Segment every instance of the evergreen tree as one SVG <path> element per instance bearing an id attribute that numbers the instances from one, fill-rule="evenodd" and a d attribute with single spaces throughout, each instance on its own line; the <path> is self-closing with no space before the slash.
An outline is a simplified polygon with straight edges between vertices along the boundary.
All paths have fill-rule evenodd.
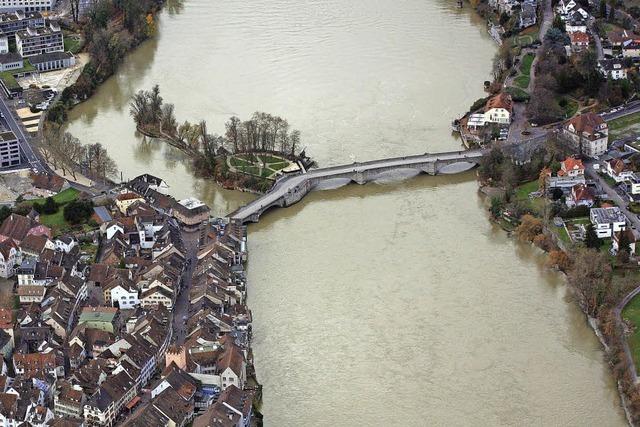
<path id="1" fill-rule="evenodd" d="M 590 248 L 597 250 L 602 246 L 602 241 L 598 237 L 593 224 L 589 224 L 586 229 L 585 244 L 588 248 Z"/>

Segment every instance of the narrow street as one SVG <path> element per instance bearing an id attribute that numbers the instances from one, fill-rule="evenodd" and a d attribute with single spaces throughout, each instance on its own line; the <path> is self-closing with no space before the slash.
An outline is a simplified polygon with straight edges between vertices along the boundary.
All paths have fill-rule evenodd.
<path id="1" fill-rule="evenodd" d="M 189 315 L 188 311 L 189 307 L 189 293 L 191 288 L 193 275 L 196 264 L 196 260 L 198 251 L 198 244 L 199 232 L 190 232 L 182 231 L 182 237 L 185 247 L 187 255 L 186 268 L 182 277 L 182 284 L 173 308 L 173 339 L 175 344 L 180 345 L 184 343 L 186 331 L 186 321 Z"/>

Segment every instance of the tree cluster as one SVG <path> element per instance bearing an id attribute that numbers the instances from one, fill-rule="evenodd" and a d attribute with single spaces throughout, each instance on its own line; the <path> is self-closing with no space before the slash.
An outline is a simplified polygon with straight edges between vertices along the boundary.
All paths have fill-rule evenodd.
<path id="1" fill-rule="evenodd" d="M 93 210 L 93 203 L 89 200 L 74 200 L 65 205 L 63 210 L 63 214 L 64 218 L 68 223 L 73 224 L 80 224 L 85 222 L 89 219 L 92 214 Z"/>
<path id="2" fill-rule="evenodd" d="M 115 161 L 108 155 L 106 150 L 100 143 L 84 145 L 69 132 L 65 132 L 61 126 L 54 124 L 46 124 L 40 138 L 36 140 L 36 144 L 46 161 L 52 164 L 55 169 L 61 169 L 65 175 L 69 172 L 75 180 L 79 171 L 95 179 L 104 180 L 117 175 L 118 171 Z"/>

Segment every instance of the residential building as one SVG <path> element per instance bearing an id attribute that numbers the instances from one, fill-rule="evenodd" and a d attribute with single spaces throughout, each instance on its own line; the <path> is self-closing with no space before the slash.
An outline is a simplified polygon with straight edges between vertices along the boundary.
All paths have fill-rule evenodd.
<path id="1" fill-rule="evenodd" d="M 214 426 L 237 427 L 248 427 L 251 425 L 252 413 L 252 404 L 253 396 L 252 392 L 242 390 L 235 386 L 230 386 L 222 392 L 217 402 L 209 408 L 200 416 L 195 418 L 192 425 L 194 427 L 209 427 Z"/>
<path id="2" fill-rule="evenodd" d="M 581 206 L 592 207 L 595 201 L 595 198 L 593 192 L 587 185 L 583 184 L 578 184 L 573 186 L 569 195 L 566 200 L 567 206 L 572 207 Z"/>
<path id="3" fill-rule="evenodd" d="M 38 12 L 47 11 L 51 11 L 56 4 L 57 0 L 0 0 L 0 11 L 5 12 L 11 12 L 18 11 L 31 12 L 40 11 Z"/>
<path id="4" fill-rule="evenodd" d="M 78 419 L 83 418 L 84 406 L 86 401 L 86 397 L 82 389 L 79 385 L 73 385 L 66 381 L 60 381 L 54 395 L 54 412 L 57 417 L 68 417 Z"/>
<path id="5" fill-rule="evenodd" d="M 137 202 L 144 201 L 144 198 L 139 195 L 135 193 L 129 192 L 125 192 L 127 193 L 122 193 L 115 197 L 115 201 L 116 205 L 121 213 L 125 216 L 127 213 L 127 209 L 133 204 Z"/>
<path id="6" fill-rule="evenodd" d="M 574 52 L 578 52 L 589 49 L 589 35 L 585 32 L 576 31 L 569 33 L 570 43 L 571 41 L 571 47 Z"/>
<path id="7" fill-rule="evenodd" d="M 602 75 L 606 78 L 610 78 L 613 80 L 627 79 L 628 75 L 627 72 L 627 68 L 621 60 L 617 59 L 605 59 L 598 62 L 598 69 Z"/>
<path id="8" fill-rule="evenodd" d="M 502 92 L 490 98 L 487 102 L 484 109 L 485 121 L 487 123 L 510 124 L 513 105 L 511 95 L 505 92 Z"/>
<path id="9" fill-rule="evenodd" d="M 210 209 L 205 203 L 195 198 L 189 198 L 180 201 L 174 206 L 173 213 L 174 216 L 179 222 L 188 227 L 199 227 L 202 223 L 206 223 L 209 219 Z"/>
<path id="10" fill-rule="evenodd" d="M 17 248 L 15 244 L 12 240 L 8 239 L 0 243 L 0 277 L 7 278 L 12 277 L 15 273 L 15 267 L 17 263 L 17 259 L 18 253 Z"/>
<path id="11" fill-rule="evenodd" d="M 519 23 L 521 29 L 531 27 L 537 23 L 537 1 L 526 0 L 522 3 L 520 12 Z"/>
<path id="12" fill-rule="evenodd" d="M 16 31 L 16 44 L 18 52 L 24 57 L 29 57 L 42 54 L 56 52 L 64 52 L 64 47 L 63 34 L 58 24 L 52 21 L 48 27 L 39 28 L 29 27 L 25 30 Z"/>
<path id="13" fill-rule="evenodd" d="M 37 28 L 41 28 L 45 27 L 45 20 L 41 13 L 37 12 L 24 12 L 22 9 L 17 11 L 0 13 L 0 31 L 8 36 L 14 37 L 16 32 L 27 29 L 28 27 Z"/>
<path id="14" fill-rule="evenodd" d="M 615 158 L 606 162 L 606 173 L 618 183 L 624 182 L 632 178 L 634 174 L 633 170 L 628 163 L 623 160 L 619 158 Z"/>
<path id="15" fill-rule="evenodd" d="M 0 133 L 0 168 L 4 168 L 16 166 L 21 163 L 20 156 L 20 148 L 18 140 L 13 132 L 7 130 Z"/>
<path id="16" fill-rule="evenodd" d="M 606 122 L 598 115 L 594 113 L 585 113 L 572 118 L 563 125 L 563 136 L 568 140 L 583 154 L 590 157 L 596 157 L 602 155 L 607 151 L 608 139 L 608 127 Z"/>
<path id="17" fill-rule="evenodd" d="M 632 230 L 628 229 L 626 230 L 617 232 L 613 234 L 612 244 L 612 248 L 616 253 L 620 251 L 620 241 L 623 235 L 627 240 L 629 253 L 633 255 L 636 250 L 636 239 L 635 235 Z"/>
<path id="18" fill-rule="evenodd" d="M 569 157 L 561 162 L 561 168 L 558 172 L 557 176 L 571 177 L 571 178 L 583 176 L 585 171 L 584 165 L 582 161 L 573 157 Z"/>
<path id="19" fill-rule="evenodd" d="M 626 230 L 627 218 L 618 207 L 609 207 L 605 208 L 592 208 L 590 211 L 590 220 L 593 225 L 597 235 L 600 238 L 610 238 L 617 232 Z"/>
<path id="20" fill-rule="evenodd" d="M 118 313 L 118 309 L 114 307 L 83 307 L 78 323 L 84 325 L 88 328 L 93 328 L 112 333 L 117 329 L 114 327 Z"/>

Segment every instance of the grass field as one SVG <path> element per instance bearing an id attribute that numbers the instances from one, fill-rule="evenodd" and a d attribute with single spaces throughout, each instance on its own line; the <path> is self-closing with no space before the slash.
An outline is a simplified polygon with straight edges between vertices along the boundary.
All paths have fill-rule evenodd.
<path id="1" fill-rule="evenodd" d="M 632 299 L 622 311 L 622 317 L 635 325 L 633 332 L 628 338 L 628 342 L 637 370 L 640 366 L 640 294 Z"/>
<path id="2" fill-rule="evenodd" d="M 74 35 L 68 35 L 64 37 L 64 48 L 65 52 L 70 52 L 74 54 L 80 52 L 83 43 L 79 37 Z"/>
<path id="3" fill-rule="evenodd" d="M 63 233 L 70 225 L 65 221 L 63 213 L 64 206 L 70 202 L 77 199 L 80 192 L 73 188 L 69 188 L 52 197 L 59 206 L 58 211 L 55 213 L 50 215 L 42 214 L 40 217 L 40 222 L 45 225 L 53 229 L 54 233 Z M 45 198 L 30 200 L 29 203 L 38 203 L 42 204 L 45 202 Z"/>
<path id="4" fill-rule="evenodd" d="M 535 55 L 531 53 L 527 53 L 523 58 L 521 63 L 520 66 L 520 71 L 522 75 L 529 76 L 534 58 L 535 58 Z"/>
<path id="5" fill-rule="evenodd" d="M 640 112 L 617 119 L 613 120 L 607 122 L 609 129 L 609 133 L 610 139 L 616 139 L 620 137 L 629 135 L 640 132 Z"/>
<path id="6" fill-rule="evenodd" d="M 570 118 L 574 116 L 576 113 L 579 107 L 579 103 L 575 100 L 567 98 L 566 100 L 566 104 L 562 107 L 566 118 Z"/>
<path id="7" fill-rule="evenodd" d="M 264 154 L 249 153 L 230 156 L 228 161 L 229 166 L 238 172 L 264 178 L 274 178 L 277 172 L 289 166 L 292 163 L 282 157 L 269 154 Z"/>
<path id="8" fill-rule="evenodd" d="M 527 89 L 529 85 L 530 81 L 530 77 L 527 75 L 518 75 L 514 80 L 515 84 L 519 87 L 523 89 Z"/>

